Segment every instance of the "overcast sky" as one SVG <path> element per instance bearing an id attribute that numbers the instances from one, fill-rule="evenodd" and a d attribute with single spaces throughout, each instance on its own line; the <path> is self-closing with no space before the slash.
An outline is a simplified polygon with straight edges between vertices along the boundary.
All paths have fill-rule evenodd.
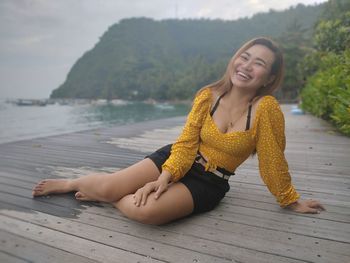
<path id="1" fill-rule="evenodd" d="M 249 17 L 258 12 L 264 12 L 270 9 L 281 10 L 302 3 L 306 5 L 325 2 L 325 0 L 210 0 L 62 0 L 0 0 L 0 98 L 48 98 L 52 90 L 63 83 L 67 74 L 74 63 L 84 52 L 90 49 L 97 43 L 100 36 L 113 24 L 124 18 L 144 16 L 159 20 L 169 18 L 204 18 L 232 20 L 243 17 Z"/>

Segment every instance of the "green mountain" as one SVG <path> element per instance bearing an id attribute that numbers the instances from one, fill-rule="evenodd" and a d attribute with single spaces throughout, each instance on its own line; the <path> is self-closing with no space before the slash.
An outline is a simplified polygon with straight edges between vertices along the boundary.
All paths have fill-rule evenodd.
<path id="1" fill-rule="evenodd" d="M 225 70 L 226 65 L 235 50 L 245 41 L 257 36 L 268 36 L 276 39 L 284 33 L 290 25 L 297 22 L 299 26 L 303 28 L 307 37 L 311 38 L 314 23 L 322 10 L 322 5 L 306 6 L 301 4 L 284 11 L 277 11 L 271 10 L 266 13 L 259 13 L 250 18 L 244 18 L 232 21 L 200 19 L 188 19 L 178 20 L 172 19 L 157 21 L 147 18 L 136 18 L 124 19 L 108 28 L 94 48 L 86 52 L 72 67 L 64 83 L 52 92 L 51 98 L 97 98 L 112 99 L 116 98 L 141 100 L 151 98 L 159 100 L 190 98 L 199 88 L 220 78 Z"/>

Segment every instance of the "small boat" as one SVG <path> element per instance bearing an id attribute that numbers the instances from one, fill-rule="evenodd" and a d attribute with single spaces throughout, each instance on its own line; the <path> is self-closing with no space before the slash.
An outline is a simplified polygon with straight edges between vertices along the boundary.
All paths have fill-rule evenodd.
<path id="1" fill-rule="evenodd" d="M 14 103 L 18 106 L 45 106 L 47 105 L 47 101 L 45 100 L 40 100 L 24 99 L 19 99 Z"/>
<path id="2" fill-rule="evenodd" d="M 173 110 L 175 107 L 174 106 L 167 103 L 159 103 L 155 104 L 155 107 L 162 110 Z"/>
<path id="3" fill-rule="evenodd" d="M 297 106 L 299 105 L 293 105 L 291 111 L 292 114 L 295 115 L 303 115 L 304 113 L 304 111 Z"/>

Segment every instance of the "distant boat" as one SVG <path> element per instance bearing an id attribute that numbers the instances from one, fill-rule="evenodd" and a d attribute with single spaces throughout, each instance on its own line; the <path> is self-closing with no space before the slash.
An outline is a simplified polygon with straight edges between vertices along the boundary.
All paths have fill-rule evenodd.
<path id="1" fill-rule="evenodd" d="M 167 103 L 158 103 L 154 105 L 156 108 L 163 110 L 173 110 L 175 107 L 174 106 Z"/>
<path id="2" fill-rule="evenodd" d="M 47 101 L 45 100 L 40 100 L 24 99 L 19 99 L 14 103 L 18 106 L 45 106 L 47 105 Z"/>
<path id="3" fill-rule="evenodd" d="M 108 101 L 108 103 L 114 105 L 118 106 L 125 105 L 129 104 L 129 102 L 124 100 L 118 99 L 115 99 Z"/>
<path id="4" fill-rule="evenodd" d="M 304 111 L 297 106 L 299 105 L 293 105 L 291 111 L 292 114 L 295 115 L 303 115 L 304 113 Z"/>
<path id="5" fill-rule="evenodd" d="M 97 100 L 93 100 L 91 103 L 91 104 L 100 106 L 103 105 L 107 105 L 108 103 L 109 102 L 105 99 L 95 99 Z"/>

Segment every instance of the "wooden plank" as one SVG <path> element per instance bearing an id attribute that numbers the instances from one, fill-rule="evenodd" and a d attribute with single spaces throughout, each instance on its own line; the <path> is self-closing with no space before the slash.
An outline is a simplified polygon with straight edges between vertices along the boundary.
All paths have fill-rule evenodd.
<path id="1" fill-rule="evenodd" d="M 293 181 L 298 180 L 302 182 L 322 182 L 323 184 L 330 183 L 350 183 L 350 177 L 348 176 L 343 175 L 339 174 L 319 174 L 311 173 L 307 171 L 294 171 L 290 171 Z M 246 182 L 252 181 L 260 179 L 260 177 L 257 168 L 252 167 L 252 168 L 249 167 L 245 165 L 243 165 L 236 171 L 236 175 L 230 179 L 236 180 L 240 180 Z M 337 172 L 336 170 L 333 172 Z"/>
<path id="2" fill-rule="evenodd" d="M 274 241 L 278 243 L 281 242 L 281 231 L 284 238 L 282 238 L 282 243 L 286 243 L 290 248 L 296 244 L 302 244 L 307 247 L 316 244 L 318 249 L 326 250 L 329 249 L 334 253 L 338 253 L 346 255 L 350 255 L 349 244 L 340 243 L 336 241 L 332 241 L 328 239 L 324 239 L 316 237 L 311 237 L 307 236 L 302 233 L 297 234 L 292 231 L 269 229 L 264 227 L 264 225 L 254 226 L 239 223 L 231 222 L 224 220 L 219 217 L 209 217 L 205 215 L 201 215 L 193 218 L 187 218 L 182 221 L 168 224 L 165 228 L 161 227 L 162 230 L 168 230 L 174 233 L 178 232 L 200 238 L 203 238 L 202 233 L 210 229 L 214 231 L 217 229 L 224 231 L 233 237 L 237 237 L 237 242 L 242 242 L 242 239 L 251 239 L 258 240 L 262 238 Z M 120 231 L 130 222 L 120 214 L 120 213 L 109 207 L 98 207 L 93 206 L 85 208 L 84 213 L 79 214 L 79 221 L 85 218 L 91 222 L 105 222 L 106 218 L 97 219 L 96 215 L 116 219 L 124 219 L 123 226 Z M 216 239 L 211 235 L 211 239 L 219 243 L 223 241 L 221 238 Z M 193 230 L 199 226 L 203 228 L 201 231 Z M 112 224 L 109 226 L 116 228 L 116 224 Z M 243 233 L 244 237 L 240 237 Z M 91 216 L 92 213 L 95 216 Z M 148 235 L 153 235 L 149 233 Z"/>
<path id="3" fill-rule="evenodd" d="M 92 237 L 94 241 L 94 248 L 98 247 L 97 244 L 103 249 L 112 248 L 115 250 L 113 254 L 122 260 L 122 262 L 135 262 L 142 259 L 149 258 L 159 261 L 167 262 L 176 258 L 179 262 L 232 262 L 232 260 L 217 256 L 213 256 L 202 254 L 189 250 L 167 245 L 142 238 L 138 238 L 120 233 L 116 235 L 113 231 L 86 225 L 61 218 L 40 213 L 33 214 L 14 211 L 0 211 L 0 228 L 5 229 L 12 225 L 11 232 L 18 235 L 20 231 L 24 231 L 23 235 L 32 236 L 34 240 L 40 237 L 49 242 L 56 247 L 60 247 L 64 246 L 64 250 L 72 252 L 76 254 L 81 254 L 81 248 L 75 250 L 74 246 L 81 246 L 80 243 L 86 243 L 86 251 L 93 247 L 89 244 Z M 60 238 L 64 236 L 70 236 L 71 240 L 67 246 L 61 244 L 64 242 L 57 242 L 57 236 Z M 50 239 L 53 235 L 50 231 L 55 231 L 56 240 Z M 116 255 L 116 252 L 125 254 L 124 256 Z M 97 260 L 97 259 L 89 254 L 92 259 Z M 104 259 L 107 255 L 114 257 L 110 254 L 105 254 Z M 108 262 L 113 262 L 109 258 Z M 76 243 L 73 236 L 77 239 Z M 130 260 L 133 256 L 133 261 Z"/>
<path id="4" fill-rule="evenodd" d="M 296 187 L 297 191 L 302 192 L 306 192 L 313 193 L 319 195 L 320 195 L 324 194 L 330 196 L 334 196 L 334 198 L 337 198 L 338 196 L 342 196 L 346 198 L 346 200 L 349 200 L 349 194 L 340 191 L 336 194 L 331 191 L 329 191 L 322 189 L 314 189 L 310 187 L 307 188 L 309 189 L 304 189 Z M 256 190 L 259 190 L 264 192 L 268 191 L 265 185 L 260 184 L 256 184 L 244 183 L 244 185 L 245 187 L 251 189 L 253 193 L 255 189 Z M 239 184 L 241 183 L 243 186 L 243 182 L 240 182 Z"/>
<path id="5" fill-rule="evenodd" d="M 345 192 L 347 191 L 350 184 L 350 178 L 343 177 L 337 178 L 332 178 L 332 176 L 325 176 L 321 178 L 309 178 L 305 179 L 305 173 L 302 177 L 291 171 L 292 175 L 292 179 L 295 185 L 299 187 L 310 187 L 310 185 L 315 186 L 321 189 L 325 189 L 342 190 Z M 239 172 L 234 176 L 231 181 L 246 183 L 259 184 L 263 184 L 258 171 L 254 171 L 256 173 L 250 174 Z"/>
<path id="6" fill-rule="evenodd" d="M 202 215 L 199 224 L 197 218 L 190 218 L 180 222 L 176 222 L 163 227 L 157 227 L 156 230 L 168 230 L 172 235 L 175 233 L 185 233 L 183 238 L 179 241 L 183 246 L 192 247 L 193 241 L 188 236 L 203 240 L 206 240 L 205 248 L 207 252 L 218 253 L 227 257 L 233 257 L 227 253 L 232 253 L 232 248 L 226 246 L 229 245 L 236 247 L 243 248 L 262 253 L 267 253 L 277 255 L 282 255 L 286 257 L 297 258 L 301 260 L 311 261 L 317 258 L 310 258 L 310 250 L 316 255 L 328 257 L 333 254 L 333 258 L 340 259 L 339 255 L 343 255 L 350 256 L 349 249 L 350 245 L 340 244 L 337 242 L 331 242 L 316 238 L 311 238 L 290 233 L 280 233 L 276 231 L 267 230 L 256 227 L 254 228 L 246 226 L 240 224 L 222 223 L 222 221 L 210 219 Z M 104 227 L 116 230 L 115 222 L 109 218 L 101 218 L 96 215 L 92 217 L 86 213 L 81 213 L 78 220 L 91 224 L 98 224 L 102 223 Z M 169 242 L 169 232 L 167 235 L 167 240 L 163 240 L 158 233 L 153 230 L 147 231 L 142 225 L 135 229 L 136 227 L 128 228 L 129 233 L 134 230 L 132 234 L 138 235 L 142 234 L 160 242 Z M 128 221 L 123 222 L 123 228 L 119 227 L 118 231 L 125 231 Z M 290 254 L 286 253 L 290 248 L 293 248 Z M 240 257 L 239 261 L 244 260 Z M 331 260 L 325 258 L 322 260 Z M 89 207 L 86 211 L 90 211 Z M 317 256 L 318 261 L 320 256 Z"/>
<path id="7" fill-rule="evenodd" d="M 235 246 L 237 246 L 241 249 L 244 244 L 244 248 L 248 248 L 252 249 L 252 246 L 256 251 L 258 247 L 259 248 L 261 249 L 261 245 L 259 246 L 260 242 L 266 245 L 267 249 L 271 250 L 270 246 L 276 247 L 276 244 L 279 244 L 279 249 L 282 249 L 283 247 L 281 240 L 281 233 L 276 232 L 274 233 L 264 233 L 266 234 L 259 233 L 259 231 L 259 230 L 255 230 L 261 228 L 261 227 L 255 227 L 256 229 L 251 229 L 251 226 L 247 227 L 248 226 L 244 226 L 248 229 L 250 228 L 251 233 L 255 233 L 254 234 L 250 239 L 248 234 L 247 233 L 250 231 L 243 231 L 242 225 L 236 227 L 232 224 L 231 227 L 221 231 L 217 231 L 217 224 L 214 229 L 211 230 L 215 232 L 222 232 L 221 234 L 227 235 L 226 239 L 230 240 L 231 244 L 236 241 Z M 213 239 L 213 234 L 208 234 L 206 230 L 207 228 L 211 226 L 205 225 L 207 226 L 201 227 L 204 229 L 198 229 L 198 226 L 190 225 L 186 224 L 182 227 L 185 229 L 181 230 L 192 236 L 199 236 L 200 239 L 210 240 L 210 238 Z M 330 247 L 332 248 L 337 247 L 340 249 L 339 253 L 347 253 L 344 251 L 349 251 L 349 249 L 344 248 L 343 244 L 338 244 L 336 242 L 332 242 L 335 244 L 337 244 L 332 246 L 332 243 L 328 241 L 328 246 L 326 247 Z M 319 239 L 314 239 L 313 238 L 314 242 L 310 242 L 310 240 L 307 240 L 303 243 L 299 243 L 304 245 L 302 246 L 304 247 L 308 247 L 306 244 L 312 244 L 315 242 L 316 244 L 323 243 L 321 242 L 325 240 Z M 220 236 L 220 233 L 217 235 L 221 238 L 217 238 L 212 241 L 214 241 L 224 248 L 227 241 L 220 245 L 221 242 L 225 241 L 221 235 Z M 284 242 L 285 243 L 287 239 L 288 235 L 288 238 L 292 238 L 290 232 L 283 232 L 282 234 Z M 100 226 L 104 224 L 104 222 L 108 221 L 110 219 L 106 218 L 101 218 L 99 221 L 98 219 L 96 225 Z M 268 240 L 270 236 L 277 237 L 279 236 L 279 239 L 275 240 L 275 244 L 269 244 Z M 112 229 L 117 230 L 120 224 L 111 221 L 110 226 Z M 324 250 L 316 249 L 317 254 L 314 255 L 325 255 L 320 251 L 326 251 Z M 235 232 L 231 233 L 233 231 L 228 231 L 228 229 L 239 229 L 239 232 Z M 290 249 L 290 248 L 295 246 L 295 244 L 291 245 L 289 243 L 285 249 Z M 213 244 L 209 244 L 205 246 L 207 250 L 207 246 L 213 247 L 216 252 L 216 250 L 215 245 L 214 248 Z M 332 252 L 327 252 L 328 255 L 323 257 L 327 258 L 325 260 L 330 256 L 330 253 L 334 253 L 334 251 Z M 182 236 L 181 241 L 186 243 L 185 238 L 186 237 Z M 87 211 L 85 209 L 84 212 L 80 216 L 80 218 L 84 217 L 84 213 Z M 97 217 L 95 216 L 93 217 L 89 216 L 89 220 L 86 221 L 88 221 Z M 253 243 L 253 245 L 247 245 L 247 243 Z M 260 232 L 263 231 L 267 231 L 266 229 L 262 229 Z M 294 248 L 299 251 L 299 255 L 300 253 L 299 248 Z M 125 226 L 125 221 L 123 224 L 123 229 Z M 192 241 L 188 244 L 194 243 L 196 243 L 191 240 Z M 349 244 L 345 247 L 350 248 Z M 157 237 L 159 235 L 160 237 L 160 233 L 157 233 Z M 264 237 L 264 239 L 260 240 L 261 237 Z M 229 252 L 233 249 L 228 249 Z M 145 235 L 149 237 L 150 234 Z M 296 236 L 292 234 L 293 238 Z M 294 252 L 290 254 L 293 256 Z M 152 238 L 153 241 L 156 238 Z M 224 252 L 220 252 L 221 255 Z M 339 258 L 338 254 L 336 257 Z M 136 232 L 140 231 L 142 230 L 136 230 L 138 231 Z M 182 223 L 179 224 L 182 226 Z M 222 221 L 221 219 L 221 223 L 222 225 Z M 309 251 L 309 247 L 308 249 L 307 251 Z M 303 255 L 304 259 L 305 255 Z M 129 230 L 127 231 L 130 231 L 130 227 Z M 172 231 L 174 231 L 173 228 Z M 271 251 L 268 252 L 271 253 Z M 91 220 L 90 223 L 91 225 Z M 85 222 L 88 223 L 90 222 Z M 300 237 L 299 240 L 300 242 Z M 164 241 L 167 242 L 169 241 Z"/>
<path id="8" fill-rule="evenodd" d="M 331 204 L 333 200 L 334 201 L 339 201 L 339 205 L 342 205 L 341 204 L 345 207 L 349 207 L 348 205 L 349 201 L 349 197 L 341 194 L 335 195 L 331 193 L 321 193 L 308 190 L 308 191 L 300 189 L 297 189 L 298 191 L 302 196 L 304 198 L 322 199 L 329 200 L 326 202 Z M 263 196 L 264 196 L 269 199 L 274 200 L 270 198 L 273 198 L 271 194 L 269 196 L 265 194 L 269 192 L 268 191 L 265 186 L 257 186 L 259 187 L 249 184 L 244 184 L 240 183 L 236 184 L 231 183 L 231 189 L 229 193 L 228 194 L 232 192 L 239 193 L 241 192 L 248 193 L 252 196 L 256 196 L 257 198 L 255 199 L 258 199 Z"/>
<path id="9" fill-rule="evenodd" d="M 22 263 L 33 262 L 28 260 L 27 260 L 23 258 L 17 257 L 19 256 L 13 255 L 11 254 L 6 251 L 5 251 L 0 248 L 0 262 L 7 263 Z"/>
<path id="10" fill-rule="evenodd" d="M 22 235 L 22 236 L 38 242 L 43 242 L 59 249 L 97 261 L 106 262 L 115 262 L 116 257 L 123 262 L 163 262 L 159 260 L 120 249 L 114 246 L 110 246 L 79 237 L 59 231 L 54 230 L 17 219 L 13 217 L 3 216 L 4 210 L 0 214 L 0 229 L 6 230 L 13 234 Z"/>
<path id="11" fill-rule="evenodd" d="M 43 243 L 37 242 L 19 235 L 15 235 L 3 230 L 0 230 L 1 241 L 2 249 L 4 250 L 12 255 L 20 255 L 24 259 L 29 262 L 44 262 L 56 263 L 66 262 L 83 263 L 87 263 L 98 262 L 85 257 L 79 256 L 53 247 Z M 6 261 L 0 261 L 5 263 Z"/>
<path id="12" fill-rule="evenodd" d="M 261 195 L 261 199 L 258 201 L 254 199 L 251 195 L 243 193 L 238 193 L 231 191 L 234 193 L 226 195 L 225 199 L 223 199 L 222 203 L 227 205 L 231 205 L 231 204 L 240 206 L 253 208 L 271 211 L 277 212 L 281 211 L 276 201 L 271 197 Z M 325 205 L 327 212 L 317 215 L 311 214 L 306 216 L 314 218 L 319 218 L 336 221 L 347 223 L 350 223 L 350 218 L 349 209 L 344 209 L 344 207 L 326 203 L 321 201 Z M 266 202 L 262 199 L 265 197 L 266 198 Z M 287 212 L 286 210 L 282 213 Z"/>

